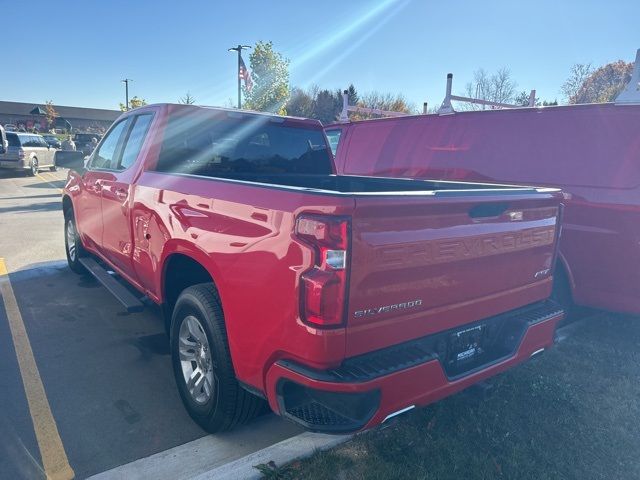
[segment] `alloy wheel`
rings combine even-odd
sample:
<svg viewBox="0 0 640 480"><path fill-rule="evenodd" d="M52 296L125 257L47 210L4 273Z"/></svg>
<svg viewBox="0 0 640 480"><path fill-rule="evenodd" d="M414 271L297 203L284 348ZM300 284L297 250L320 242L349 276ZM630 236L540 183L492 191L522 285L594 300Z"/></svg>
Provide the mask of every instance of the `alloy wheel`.
<svg viewBox="0 0 640 480"><path fill-rule="evenodd" d="M195 402L199 404L205 404L211 399L214 389L214 381L213 366L210 348L206 333L200 321L194 315L189 315L182 322L179 333L179 356L183 375L187 390Z"/></svg>

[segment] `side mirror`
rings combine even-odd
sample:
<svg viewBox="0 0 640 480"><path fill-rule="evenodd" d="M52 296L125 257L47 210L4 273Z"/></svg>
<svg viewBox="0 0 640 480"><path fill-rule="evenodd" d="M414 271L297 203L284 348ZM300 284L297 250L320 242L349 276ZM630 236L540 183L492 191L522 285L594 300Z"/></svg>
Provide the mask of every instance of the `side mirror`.
<svg viewBox="0 0 640 480"><path fill-rule="evenodd" d="M85 163L85 159L83 153L79 151L69 151L59 150L55 152L55 165L73 170L74 170L82 174L86 169Z"/></svg>

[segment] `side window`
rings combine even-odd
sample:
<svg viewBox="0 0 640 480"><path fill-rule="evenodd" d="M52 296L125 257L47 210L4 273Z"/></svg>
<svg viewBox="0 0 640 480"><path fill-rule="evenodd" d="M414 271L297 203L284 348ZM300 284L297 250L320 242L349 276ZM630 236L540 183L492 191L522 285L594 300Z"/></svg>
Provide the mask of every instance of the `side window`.
<svg viewBox="0 0 640 480"><path fill-rule="evenodd" d="M117 162L116 156L118 152L122 137L131 119L130 118L126 118L115 125L103 140L103 142L93 156L91 164L91 168L110 169L115 169Z"/></svg>
<svg viewBox="0 0 640 480"><path fill-rule="evenodd" d="M35 137L38 142L38 146L40 147L47 148L48 144L46 142L43 137Z"/></svg>
<svg viewBox="0 0 640 480"><path fill-rule="evenodd" d="M336 155L337 150L342 130L340 129L336 129L334 130L329 130L325 132L331 149L334 156Z"/></svg>
<svg viewBox="0 0 640 480"><path fill-rule="evenodd" d="M140 151L153 117L153 114L143 114L135 117L133 126L130 131L128 138L125 145L120 163L118 167L119 170L124 170L130 167L136 160Z"/></svg>

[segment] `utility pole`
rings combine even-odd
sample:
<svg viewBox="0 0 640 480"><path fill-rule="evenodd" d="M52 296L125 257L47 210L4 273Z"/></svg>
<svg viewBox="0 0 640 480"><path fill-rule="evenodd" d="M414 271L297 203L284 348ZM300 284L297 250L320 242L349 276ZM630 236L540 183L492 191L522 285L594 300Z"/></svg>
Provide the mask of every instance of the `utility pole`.
<svg viewBox="0 0 640 480"><path fill-rule="evenodd" d="M228 51L237 51L237 75L236 73L237 78L238 98L238 109L241 109L242 104L241 95L241 84L240 69L242 60L241 59L241 53L243 49L248 49L252 46L239 44L235 47L228 48Z"/></svg>
<svg viewBox="0 0 640 480"><path fill-rule="evenodd" d="M124 79L120 81L125 84L125 97L126 101L125 105L127 112L129 109L129 94L128 92L129 82L131 82L134 80L127 78Z"/></svg>

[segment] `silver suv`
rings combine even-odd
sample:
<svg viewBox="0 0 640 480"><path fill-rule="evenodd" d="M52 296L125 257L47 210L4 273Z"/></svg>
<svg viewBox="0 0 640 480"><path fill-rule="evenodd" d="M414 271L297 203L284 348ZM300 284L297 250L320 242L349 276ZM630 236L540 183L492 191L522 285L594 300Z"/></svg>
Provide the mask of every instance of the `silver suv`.
<svg viewBox="0 0 640 480"><path fill-rule="evenodd" d="M24 170L31 176L35 176L38 172L39 168L45 167L49 167L52 171L56 170L55 158L56 150L49 145L41 135L28 133L6 132L6 138L8 143L8 147L4 153L0 153L0 168Z"/></svg>

